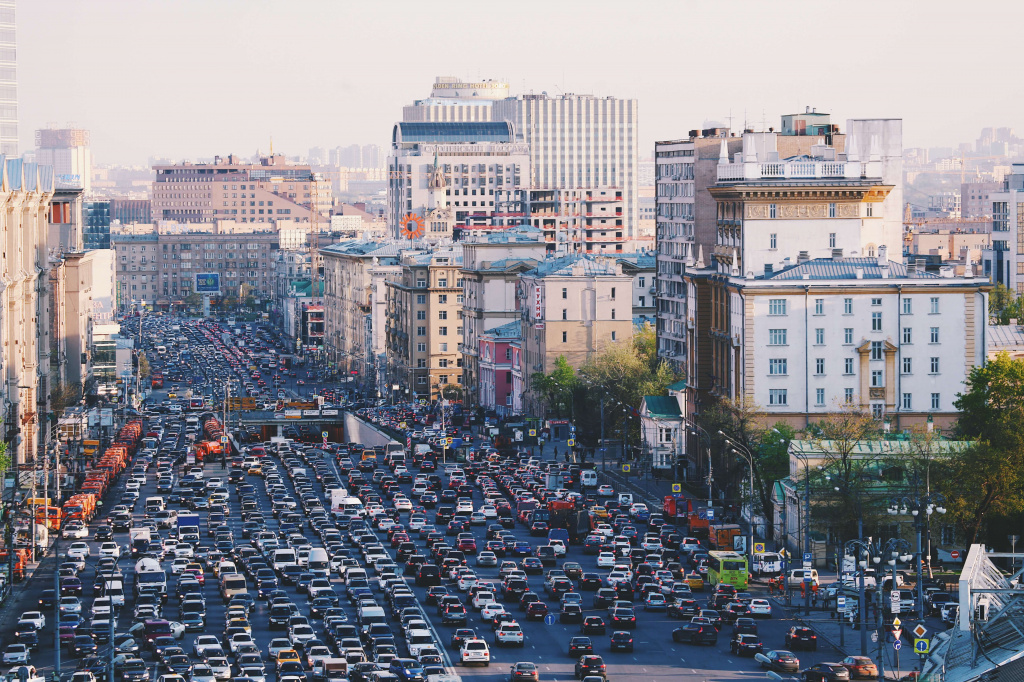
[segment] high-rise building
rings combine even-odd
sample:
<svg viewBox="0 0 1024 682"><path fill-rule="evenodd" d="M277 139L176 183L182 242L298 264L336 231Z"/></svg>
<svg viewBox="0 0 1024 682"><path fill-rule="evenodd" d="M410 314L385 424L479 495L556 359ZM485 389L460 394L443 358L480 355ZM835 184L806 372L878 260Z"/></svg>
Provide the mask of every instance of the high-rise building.
<svg viewBox="0 0 1024 682"><path fill-rule="evenodd" d="M49 128L35 131L36 157L37 163L52 166L59 182L68 185L76 184L88 193L91 189L92 162L89 131L77 128Z"/></svg>
<svg viewBox="0 0 1024 682"><path fill-rule="evenodd" d="M491 80L479 82L466 82L456 77L440 76L435 79L430 97L403 108L403 121L409 122L440 121L454 121L463 122L495 120L492 115L492 106L495 101L507 98L509 94L509 83Z"/></svg>
<svg viewBox="0 0 1024 682"><path fill-rule="evenodd" d="M18 155L18 106L17 85L16 0L0 0L0 153L10 156Z"/></svg>
<svg viewBox="0 0 1024 682"><path fill-rule="evenodd" d="M538 189L588 189L619 188L623 190L625 239L635 239L638 220L638 153L639 149L638 106L636 99L602 98L586 95L566 94L555 97L531 94L507 98L493 103L492 119L512 122L519 139L528 144L533 175L532 186Z"/></svg>

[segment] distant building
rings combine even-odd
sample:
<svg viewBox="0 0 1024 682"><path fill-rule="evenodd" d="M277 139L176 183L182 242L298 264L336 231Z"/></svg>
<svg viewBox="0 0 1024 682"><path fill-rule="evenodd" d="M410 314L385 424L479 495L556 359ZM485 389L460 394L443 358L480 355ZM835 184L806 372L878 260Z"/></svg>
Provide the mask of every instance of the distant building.
<svg viewBox="0 0 1024 682"><path fill-rule="evenodd" d="M19 139L18 130L18 99L16 21L16 0L0 0L0 153L9 157L17 155Z"/></svg>
<svg viewBox="0 0 1024 682"><path fill-rule="evenodd" d="M98 249L110 249L111 208L109 200L93 200L84 202L84 228L83 241L85 250Z"/></svg>
<svg viewBox="0 0 1024 682"><path fill-rule="evenodd" d="M999 283L1020 294L1024 293L1024 254L1021 246L1024 242L1024 164L1016 164L1012 165L1012 173L1005 178L1003 190L991 193L993 219L991 248L985 251L982 257L983 274L991 278L994 283Z"/></svg>
<svg viewBox="0 0 1024 682"><path fill-rule="evenodd" d="M412 105L403 107L403 121L410 122L440 121L467 122L488 121L492 120L492 102L509 97L509 84L504 82L489 80L478 82L466 82L456 77L440 76L436 78L429 98L415 101Z"/></svg>
<svg viewBox="0 0 1024 682"><path fill-rule="evenodd" d="M90 146L90 135L88 130L73 128L55 129L57 128L35 130L36 162L52 166L57 179L65 184L81 187L87 194L91 191L92 169L92 160Z"/></svg>
<svg viewBox="0 0 1024 682"><path fill-rule="evenodd" d="M982 182L962 183L960 193L960 210L962 218L990 218L992 214L992 202L991 195L996 192L1002 191L1004 183L993 181Z"/></svg>
<svg viewBox="0 0 1024 682"><path fill-rule="evenodd" d="M518 320L493 328L481 334L479 338L479 345L476 350L479 360L479 381L478 385L479 399L478 406L486 410L493 410L500 416L508 416L515 413L515 402L512 363L512 343L521 339L521 325Z"/></svg>

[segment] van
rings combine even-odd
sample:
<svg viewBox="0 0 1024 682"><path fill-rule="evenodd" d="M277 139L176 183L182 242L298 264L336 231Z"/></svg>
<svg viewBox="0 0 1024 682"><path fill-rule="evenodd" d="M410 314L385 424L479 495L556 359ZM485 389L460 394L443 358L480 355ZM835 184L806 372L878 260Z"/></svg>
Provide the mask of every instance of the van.
<svg viewBox="0 0 1024 682"><path fill-rule="evenodd" d="M580 474L580 480L582 488L594 488L598 487L598 479L597 472L593 470L583 470Z"/></svg>
<svg viewBox="0 0 1024 682"><path fill-rule="evenodd" d="M315 576L328 577L330 570L330 564L328 555L326 549L318 547L314 547L309 552L307 563L307 570Z"/></svg>
<svg viewBox="0 0 1024 682"><path fill-rule="evenodd" d="M125 603L125 597L123 583L121 580L106 580L101 588L101 596L108 597L115 608L123 607Z"/></svg>
<svg viewBox="0 0 1024 682"><path fill-rule="evenodd" d="M314 661L312 669L312 679L316 682L324 682L347 679L348 663L346 659L342 658L319 658Z"/></svg>
<svg viewBox="0 0 1024 682"><path fill-rule="evenodd" d="M367 631L373 625L382 624L386 626L388 622L386 614L382 607L361 607L358 612L358 621L361 631Z"/></svg>
<svg viewBox="0 0 1024 682"><path fill-rule="evenodd" d="M795 569L790 571L787 580L787 584L791 587L799 587L804 581L809 573L812 584L819 585L819 577L816 569Z"/></svg>
<svg viewBox="0 0 1024 682"><path fill-rule="evenodd" d="M145 514L154 514L161 511L164 511L165 507L165 502L163 497L147 497L145 503Z"/></svg>
<svg viewBox="0 0 1024 682"><path fill-rule="evenodd" d="M241 574L233 573L222 575L220 587L221 595L224 601L227 602L233 597L237 595L247 594L247 587L245 579Z"/></svg>
<svg viewBox="0 0 1024 682"><path fill-rule="evenodd" d="M781 575L783 557L778 553L764 552L766 553L755 553L752 555L751 568L751 574L765 577Z"/></svg>
<svg viewBox="0 0 1024 682"><path fill-rule="evenodd" d="M288 565L297 565L297 559L295 551L291 549L278 549L273 552L272 567L280 574Z"/></svg>

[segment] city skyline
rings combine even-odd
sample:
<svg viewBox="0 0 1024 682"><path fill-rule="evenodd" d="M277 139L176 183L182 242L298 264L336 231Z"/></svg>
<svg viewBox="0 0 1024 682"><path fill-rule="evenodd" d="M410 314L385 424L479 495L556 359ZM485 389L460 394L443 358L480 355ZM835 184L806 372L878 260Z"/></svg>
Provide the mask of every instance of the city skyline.
<svg viewBox="0 0 1024 682"><path fill-rule="evenodd" d="M677 138L708 121L758 128L777 125L779 116L813 106L842 120L851 115L903 118L907 147L955 146L987 126L1024 127L1016 95L1000 85L999 46L1012 44L1013 18L1022 8L990 3L1006 20L993 23L987 11L958 14L956 49L947 49L947 2L933 3L927 14L878 2L836 4L825 19L811 2L790 3L784 15L750 2L622 5L610 2L517 5L524 17L543 9L546 26L574 26L554 47L548 31L508 31L509 49L493 49L498 11L452 1L443 12L397 1L386 7L310 0L282 5L265 1L138 3L117 0L84 4L62 0L18 4L18 30L21 148L31 149L33 131L58 120L91 129L97 163L143 164L151 156L181 159L229 153L247 155L273 147L294 157L314 147L385 142L404 105L428 96L435 76L508 80L512 94L569 92L639 99L640 157L649 157L655 140ZM220 126L207 115L211 103L236 102L246 113ZM89 70L90 77L70 79L55 89L52 74L72 65ZM611 36L608 19L615 11L634 17L628 28ZM416 31L400 33L399 50L386 30L397 15ZM294 68L294 45L302 45L314 72ZM276 65L289 64L287 79L265 80Z"/></svg>

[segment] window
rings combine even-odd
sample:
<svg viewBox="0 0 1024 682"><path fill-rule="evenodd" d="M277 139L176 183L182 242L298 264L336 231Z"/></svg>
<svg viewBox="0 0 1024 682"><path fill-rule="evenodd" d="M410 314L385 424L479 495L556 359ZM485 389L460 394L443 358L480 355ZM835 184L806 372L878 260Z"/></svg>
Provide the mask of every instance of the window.
<svg viewBox="0 0 1024 682"><path fill-rule="evenodd" d="M908 297L904 297L902 300L903 314L908 315L912 314L912 299Z"/></svg>
<svg viewBox="0 0 1024 682"><path fill-rule="evenodd" d="M882 331L882 312L872 312L872 331Z"/></svg>
<svg viewBox="0 0 1024 682"><path fill-rule="evenodd" d="M902 374L912 374L912 358L904 357L902 360Z"/></svg>
<svg viewBox="0 0 1024 682"><path fill-rule="evenodd" d="M866 217L873 217L873 204L871 203L867 203L865 209L866 213Z"/></svg>
<svg viewBox="0 0 1024 682"><path fill-rule="evenodd" d="M853 344L853 332L854 332L853 328L844 328L844 344Z"/></svg>
<svg viewBox="0 0 1024 682"><path fill-rule="evenodd" d="M882 387L884 384L884 374L883 370L871 370L871 387Z"/></svg>
<svg viewBox="0 0 1024 682"><path fill-rule="evenodd" d="M567 309L562 309L562 318L563 320L567 320Z"/></svg>
<svg viewBox="0 0 1024 682"><path fill-rule="evenodd" d="M418 369L422 369L427 368L426 359L422 358L418 359L417 360L417 367Z"/></svg>
<svg viewBox="0 0 1024 682"><path fill-rule="evenodd" d="M875 420L881 420L884 415L884 404L880 403L873 403L871 406L872 415Z"/></svg>
<svg viewBox="0 0 1024 682"><path fill-rule="evenodd" d="M416 297L416 303L421 305L426 303L426 295L424 294L418 294Z"/></svg>
<svg viewBox="0 0 1024 682"><path fill-rule="evenodd" d="M788 405L787 389L770 389L769 394L769 405L776 405L781 406Z"/></svg>
<svg viewBox="0 0 1024 682"><path fill-rule="evenodd" d="M616 310L613 308L611 311L611 319L614 320L616 319Z"/></svg>
<svg viewBox="0 0 1024 682"><path fill-rule="evenodd" d="M426 352L426 344L421 342L417 344L417 352Z"/></svg>
<svg viewBox="0 0 1024 682"><path fill-rule="evenodd" d="M787 359L769 359L769 375L787 375Z"/></svg>
<svg viewBox="0 0 1024 682"><path fill-rule="evenodd" d="M824 344L824 328L815 328L815 344L820 345Z"/></svg>
<svg viewBox="0 0 1024 682"><path fill-rule="evenodd" d="M939 297L930 297L930 314L939 314Z"/></svg>
<svg viewBox="0 0 1024 682"><path fill-rule="evenodd" d="M616 295L616 289L615 287L611 287L610 294L610 298L615 301Z"/></svg>
<svg viewBox="0 0 1024 682"><path fill-rule="evenodd" d="M448 344L446 343L439 343L439 351L442 352L447 352L448 350Z"/></svg>
<svg viewBox="0 0 1024 682"><path fill-rule="evenodd" d="M426 334L426 327L424 326L418 326L417 329L417 336L425 336Z"/></svg>
<svg viewBox="0 0 1024 682"><path fill-rule="evenodd" d="M772 233L769 235L770 249L777 249L777 233Z"/></svg>
<svg viewBox="0 0 1024 682"><path fill-rule="evenodd" d="M835 218L836 216L836 203L833 202L829 204L828 210L829 218Z"/></svg>
<svg viewBox="0 0 1024 682"><path fill-rule="evenodd" d="M419 320L425 320L426 318L426 311L424 310L420 310L416 312L416 319Z"/></svg>
<svg viewBox="0 0 1024 682"><path fill-rule="evenodd" d="M786 315L787 303L786 299L769 299L769 315Z"/></svg>
<svg viewBox="0 0 1024 682"><path fill-rule="evenodd" d="M870 348L870 354L871 360L882 360L884 356L883 355L883 343L880 341L872 341Z"/></svg>
<svg viewBox="0 0 1024 682"><path fill-rule="evenodd" d="M442 326L438 328L438 335L441 336L447 336L448 334L448 329L446 326Z"/></svg>
<svg viewBox="0 0 1024 682"><path fill-rule="evenodd" d="M445 385L449 383L449 379L448 375L439 375L438 379L438 383L442 385Z"/></svg>
<svg viewBox="0 0 1024 682"><path fill-rule="evenodd" d="M835 247L836 249L836 232L835 234L834 232L829 234L829 247L834 249Z"/></svg>
<svg viewBox="0 0 1024 682"><path fill-rule="evenodd" d="M645 281L646 281L645 277L641 276L642 277L638 277L638 288L644 288L645 286Z"/></svg>
<svg viewBox="0 0 1024 682"><path fill-rule="evenodd" d="M442 358L438 360L438 366L441 368L447 368L448 366L448 359L444 358Z"/></svg>
<svg viewBox="0 0 1024 682"><path fill-rule="evenodd" d="M815 388L815 405L821 406L825 404L825 388Z"/></svg>
<svg viewBox="0 0 1024 682"><path fill-rule="evenodd" d="M939 343L939 327L930 327L930 343Z"/></svg>
<svg viewBox="0 0 1024 682"><path fill-rule="evenodd" d="M447 315L447 311L445 310L439 310L438 313L438 319L442 320L446 320L448 316Z"/></svg>
<svg viewBox="0 0 1024 682"><path fill-rule="evenodd" d="M848 315L853 313L853 298L844 298L844 314Z"/></svg>
<svg viewBox="0 0 1024 682"><path fill-rule="evenodd" d="M438 287L441 288L445 288L448 286L448 282L447 278L439 278L438 281Z"/></svg>
<svg viewBox="0 0 1024 682"><path fill-rule="evenodd" d="M848 404L852 403L854 398L854 388L844 388L844 401Z"/></svg>
<svg viewBox="0 0 1024 682"><path fill-rule="evenodd" d="M815 363L816 374L825 374L825 362L824 358L816 358Z"/></svg>
<svg viewBox="0 0 1024 682"><path fill-rule="evenodd" d="M824 298L819 298L815 300L815 304L814 311L815 309L814 315L824 315Z"/></svg>
<svg viewBox="0 0 1024 682"><path fill-rule="evenodd" d="M563 299L567 299L567 288L562 288L562 297Z"/></svg>
<svg viewBox="0 0 1024 682"><path fill-rule="evenodd" d="M903 328L903 332L902 343L905 344L912 344L912 328L908 327Z"/></svg>
<svg viewBox="0 0 1024 682"><path fill-rule="evenodd" d="M769 205L769 215L771 219L775 219L777 216L777 204L773 203Z"/></svg>
<svg viewBox="0 0 1024 682"><path fill-rule="evenodd" d="M930 357L930 374L939 374L939 357Z"/></svg>
<svg viewBox="0 0 1024 682"><path fill-rule="evenodd" d="M673 440L673 429L670 427L659 427L658 431L659 443L671 443Z"/></svg>
<svg viewBox="0 0 1024 682"><path fill-rule="evenodd" d="M902 410L912 410L912 394L908 392L902 393Z"/></svg>
<svg viewBox="0 0 1024 682"><path fill-rule="evenodd" d="M417 279L416 282L416 287L418 288L422 288L426 286L426 280L424 279Z"/></svg>
<svg viewBox="0 0 1024 682"><path fill-rule="evenodd" d="M444 294L440 294L438 297L438 303L441 304L447 304L448 295Z"/></svg>
<svg viewBox="0 0 1024 682"><path fill-rule="evenodd" d="M562 343L567 343L567 333L568 332L564 331L562 333Z"/></svg>
<svg viewBox="0 0 1024 682"><path fill-rule="evenodd" d="M848 375L854 374L854 358L844 358L844 373Z"/></svg>
<svg viewBox="0 0 1024 682"><path fill-rule="evenodd" d="M940 393L931 393L931 409L936 410L940 409Z"/></svg>
<svg viewBox="0 0 1024 682"><path fill-rule="evenodd" d="M617 333L616 331L612 331L611 334L611 341L616 341L617 339Z"/></svg>
<svg viewBox="0 0 1024 682"><path fill-rule="evenodd" d="M787 329L769 329L769 345L786 345L787 341Z"/></svg>

